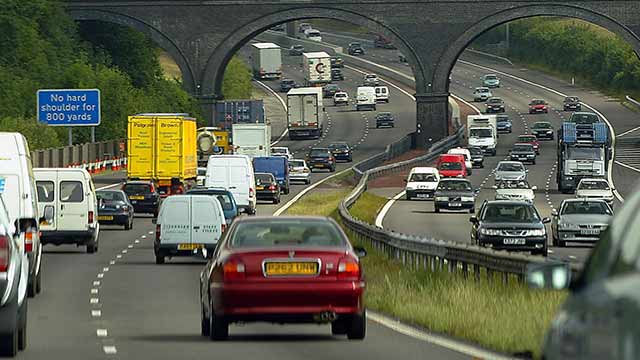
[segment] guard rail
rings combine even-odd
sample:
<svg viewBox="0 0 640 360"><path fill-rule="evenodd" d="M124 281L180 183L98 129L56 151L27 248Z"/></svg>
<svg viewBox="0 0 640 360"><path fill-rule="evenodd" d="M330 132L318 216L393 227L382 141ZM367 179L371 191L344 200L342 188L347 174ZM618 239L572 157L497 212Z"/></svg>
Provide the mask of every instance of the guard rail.
<svg viewBox="0 0 640 360"><path fill-rule="evenodd" d="M53 168L68 167L85 168L91 173L95 174L107 170L119 170L126 167L127 162L126 155L126 140L121 139L107 141L81 144L50 149L36 150L31 152L31 158L33 167L46 167Z"/></svg>

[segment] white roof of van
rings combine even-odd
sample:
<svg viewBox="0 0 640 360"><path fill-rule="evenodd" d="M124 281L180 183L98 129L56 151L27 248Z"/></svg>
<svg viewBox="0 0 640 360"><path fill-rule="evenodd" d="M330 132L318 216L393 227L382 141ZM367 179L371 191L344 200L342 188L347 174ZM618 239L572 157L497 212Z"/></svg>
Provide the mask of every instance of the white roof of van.
<svg viewBox="0 0 640 360"><path fill-rule="evenodd" d="M251 45L259 49L266 49L275 48L279 48L281 47L276 44L272 43L255 43Z"/></svg>

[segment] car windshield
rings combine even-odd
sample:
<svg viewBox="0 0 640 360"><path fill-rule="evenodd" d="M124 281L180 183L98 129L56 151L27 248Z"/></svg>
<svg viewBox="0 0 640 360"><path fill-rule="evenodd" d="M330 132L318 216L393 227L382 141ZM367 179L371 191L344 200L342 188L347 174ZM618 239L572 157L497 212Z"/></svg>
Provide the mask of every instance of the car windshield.
<svg viewBox="0 0 640 360"><path fill-rule="evenodd" d="M569 121L570 122L578 124L591 124L596 123L600 121L598 116L596 114L590 113L573 113L570 118Z"/></svg>
<svg viewBox="0 0 640 360"><path fill-rule="evenodd" d="M328 150L321 149L317 149L315 150L311 150L310 155L312 157L329 157L329 155L327 152Z"/></svg>
<svg viewBox="0 0 640 360"><path fill-rule="evenodd" d="M515 152L533 152L533 145L519 144L518 145L514 145L512 150Z"/></svg>
<svg viewBox="0 0 640 360"><path fill-rule="evenodd" d="M288 163L292 166L290 167L304 167L305 165L304 161L298 160L293 160Z"/></svg>
<svg viewBox="0 0 640 360"><path fill-rule="evenodd" d="M369 74L364 77L367 79L376 79L377 77L378 76L371 74Z"/></svg>
<svg viewBox="0 0 640 360"><path fill-rule="evenodd" d="M346 242L336 227L327 221L321 220L279 220L276 218L269 218L268 220L260 221L249 221L239 223L231 235L229 243L231 248L266 248L289 247L293 246L298 247L341 247L346 246Z"/></svg>
<svg viewBox="0 0 640 360"><path fill-rule="evenodd" d="M97 191L96 194L97 199L102 200L107 202L116 201L124 201L124 197L122 193L118 191Z"/></svg>
<svg viewBox="0 0 640 360"><path fill-rule="evenodd" d="M470 147L472 148L468 148L468 149L472 155L483 155L483 150L480 148Z"/></svg>
<svg viewBox="0 0 640 360"><path fill-rule="evenodd" d="M348 149L348 148L347 144L330 144L329 147L332 150L338 150L336 149L344 150Z"/></svg>
<svg viewBox="0 0 640 360"><path fill-rule="evenodd" d="M564 101L565 102L577 102L580 100L576 97L566 97Z"/></svg>
<svg viewBox="0 0 640 360"><path fill-rule="evenodd" d="M123 189L124 191L127 195L136 194L140 194L147 193L151 192L150 187L150 185L146 184L126 184Z"/></svg>
<svg viewBox="0 0 640 360"><path fill-rule="evenodd" d="M519 136L518 139L519 142L532 142L536 140L536 137L534 136Z"/></svg>
<svg viewBox="0 0 640 360"><path fill-rule="evenodd" d="M284 84L289 85L294 84L294 81L292 80L284 79L286 80L282 80L281 83Z"/></svg>
<svg viewBox="0 0 640 360"><path fill-rule="evenodd" d="M335 97L339 98L343 97L345 97L348 95L345 93L337 93L336 92Z"/></svg>
<svg viewBox="0 0 640 360"><path fill-rule="evenodd" d="M462 164L458 162L442 162L439 168L442 170L461 170L462 168Z"/></svg>
<svg viewBox="0 0 640 360"><path fill-rule="evenodd" d="M411 175L409 182L436 182L438 181L434 174L426 173L415 173Z"/></svg>
<svg viewBox="0 0 640 360"><path fill-rule="evenodd" d="M545 103L545 101L543 100L534 100L529 104L534 105L544 105Z"/></svg>
<svg viewBox="0 0 640 360"><path fill-rule="evenodd" d="M493 204L488 204L485 209L482 220L489 222L527 222L529 223L539 221L539 217L535 210L532 206L524 204L501 204L495 203Z"/></svg>
<svg viewBox="0 0 640 360"><path fill-rule="evenodd" d="M480 88L476 89L476 92L482 93L487 92L489 92L489 89L485 88Z"/></svg>
<svg viewBox="0 0 640 360"><path fill-rule="evenodd" d="M612 215L611 209L604 202L598 201L597 202L593 201L590 202L586 201L582 202L574 201L566 202L562 209L561 214L564 215L585 214L602 215Z"/></svg>
<svg viewBox="0 0 640 360"><path fill-rule="evenodd" d="M492 137L492 133L491 129L485 128L481 128L483 129L471 129L470 132L470 137L479 138L488 138Z"/></svg>
<svg viewBox="0 0 640 360"><path fill-rule="evenodd" d="M550 123L542 122L538 122L533 125L533 128L547 129L551 128L551 124Z"/></svg>
<svg viewBox="0 0 640 360"><path fill-rule="evenodd" d="M496 103L498 104L503 102L503 100L499 98L490 98L488 101L488 103Z"/></svg>
<svg viewBox="0 0 640 360"><path fill-rule="evenodd" d="M472 190L471 185L468 181L460 181L442 180L438 185L438 186L437 190L444 191L470 191Z"/></svg>
<svg viewBox="0 0 640 360"><path fill-rule="evenodd" d="M329 90L337 90L340 88L336 85L328 85L324 87L326 88L324 89Z"/></svg>
<svg viewBox="0 0 640 360"><path fill-rule="evenodd" d="M377 116L377 118L384 118L382 119L390 118L392 117L391 113L378 113Z"/></svg>
<svg viewBox="0 0 640 360"><path fill-rule="evenodd" d="M256 184L259 185L270 184L274 182L274 179L272 175L270 174L264 174L256 173L255 176Z"/></svg>
<svg viewBox="0 0 640 360"><path fill-rule="evenodd" d="M498 166L497 171L501 171L512 172L518 171L519 172L524 171L524 166L520 163L500 163Z"/></svg>
<svg viewBox="0 0 640 360"><path fill-rule="evenodd" d="M578 184L578 189L583 190L609 190L610 188L607 181L595 181L583 180Z"/></svg>
<svg viewBox="0 0 640 360"><path fill-rule="evenodd" d="M359 43L351 43L350 46L353 47L359 47L362 45Z"/></svg>
<svg viewBox="0 0 640 360"><path fill-rule="evenodd" d="M496 186L500 189L529 189L530 185L525 181L502 181Z"/></svg>
<svg viewBox="0 0 640 360"><path fill-rule="evenodd" d="M508 117L500 116L497 117L497 122L499 123L504 122L508 122L510 121Z"/></svg>
<svg viewBox="0 0 640 360"><path fill-rule="evenodd" d="M485 75L485 79L488 80L493 80L497 79L497 76L495 75Z"/></svg>
<svg viewBox="0 0 640 360"><path fill-rule="evenodd" d="M573 160L599 160L604 158L604 153L602 148L573 147L567 147L567 158Z"/></svg>

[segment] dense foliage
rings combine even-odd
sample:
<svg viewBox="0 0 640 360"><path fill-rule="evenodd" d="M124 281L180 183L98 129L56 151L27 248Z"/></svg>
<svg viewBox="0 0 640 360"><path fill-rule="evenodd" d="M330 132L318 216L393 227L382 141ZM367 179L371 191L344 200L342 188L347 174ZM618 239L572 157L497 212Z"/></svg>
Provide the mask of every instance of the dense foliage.
<svg viewBox="0 0 640 360"><path fill-rule="evenodd" d="M223 86L222 93L226 99L250 99L252 94L252 74L249 68L238 56L234 56L228 64L225 73L223 80Z"/></svg>

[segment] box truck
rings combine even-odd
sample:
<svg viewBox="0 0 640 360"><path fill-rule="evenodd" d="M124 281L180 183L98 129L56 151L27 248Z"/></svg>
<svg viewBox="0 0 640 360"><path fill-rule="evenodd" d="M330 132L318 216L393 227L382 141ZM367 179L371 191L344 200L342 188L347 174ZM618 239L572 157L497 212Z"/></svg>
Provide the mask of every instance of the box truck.
<svg viewBox="0 0 640 360"><path fill-rule="evenodd" d="M287 95L287 118L289 138L293 140L301 138L319 138L322 134L324 123L324 113L322 87L307 87L305 88L298 88L290 90Z"/></svg>
<svg viewBox="0 0 640 360"><path fill-rule="evenodd" d="M271 156L271 128L270 124L232 124L232 136L231 141L234 154L245 155L249 156L250 158L257 157Z"/></svg>
<svg viewBox="0 0 640 360"><path fill-rule="evenodd" d="M264 79L280 79L282 74L281 47L272 43L255 43L251 45L252 49L252 65L254 77L259 80Z"/></svg>
<svg viewBox="0 0 640 360"><path fill-rule="evenodd" d="M304 78L306 86L322 86L331 82L331 64L330 55L325 52L313 52L309 53L303 53L303 66Z"/></svg>
<svg viewBox="0 0 640 360"><path fill-rule="evenodd" d="M481 148L484 152L493 156L496 156L497 136L497 115L469 115L467 118L467 138L469 147L476 147Z"/></svg>

